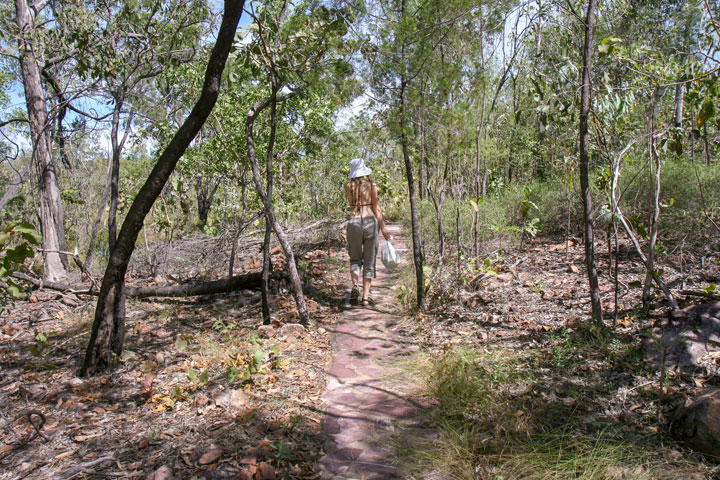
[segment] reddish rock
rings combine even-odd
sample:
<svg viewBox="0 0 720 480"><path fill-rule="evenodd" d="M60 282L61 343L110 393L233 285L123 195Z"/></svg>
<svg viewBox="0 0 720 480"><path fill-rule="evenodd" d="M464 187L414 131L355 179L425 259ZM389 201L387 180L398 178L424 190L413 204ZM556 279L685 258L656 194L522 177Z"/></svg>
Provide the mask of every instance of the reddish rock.
<svg viewBox="0 0 720 480"><path fill-rule="evenodd" d="M270 325L263 325L259 327L258 328L258 335L263 338L272 338L276 336L276 330Z"/></svg>
<svg viewBox="0 0 720 480"><path fill-rule="evenodd" d="M148 480L174 480L173 470L168 465L164 465L148 476Z"/></svg>
<svg viewBox="0 0 720 480"><path fill-rule="evenodd" d="M279 332L280 336L292 336L298 338L305 334L306 330L304 326L296 323L288 323L279 328Z"/></svg>
<svg viewBox="0 0 720 480"><path fill-rule="evenodd" d="M672 423L672 431L690 446L702 452L720 458L720 388L710 388L703 391L694 399L688 399L685 404L676 411Z"/></svg>

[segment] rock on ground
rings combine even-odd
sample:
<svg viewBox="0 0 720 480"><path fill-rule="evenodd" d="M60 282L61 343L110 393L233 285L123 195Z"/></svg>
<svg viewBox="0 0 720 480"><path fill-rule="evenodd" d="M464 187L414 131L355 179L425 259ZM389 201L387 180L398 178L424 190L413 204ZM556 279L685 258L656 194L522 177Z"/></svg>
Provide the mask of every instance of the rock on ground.
<svg viewBox="0 0 720 480"><path fill-rule="evenodd" d="M686 370L690 373L694 373L700 368L705 369L708 375L720 374L720 363L714 357L718 350L717 345L720 345L720 302L714 302L694 305L676 312L671 313L667 319L659 323L653 331L653 338L647 340L645 346L645 357L647 362L657 368L661 367L663 360L667 369Z"/></svg>
<svg viewBox="0 0 720 480"><path fill-rule="evenodd" d="M720 388L711 388L703 391L694 399L688 399L685 404L676 411L672 423L672 431L690 446L702 452L720 458Z"/></svg>

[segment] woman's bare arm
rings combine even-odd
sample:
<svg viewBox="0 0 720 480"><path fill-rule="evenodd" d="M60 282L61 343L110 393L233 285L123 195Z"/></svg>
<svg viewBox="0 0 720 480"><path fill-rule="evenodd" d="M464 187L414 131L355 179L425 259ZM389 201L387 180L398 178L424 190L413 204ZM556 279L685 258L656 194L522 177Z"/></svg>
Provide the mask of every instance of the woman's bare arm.
<svg viewBox="0 0 720 480"><path fill-rule="evenodd" d="M378 225L382 233L385 240L390 240L390 235L386 228L381 210L378 199L377 188L373 182L371 189L371 206L373 213L378 221Z"/></svg>

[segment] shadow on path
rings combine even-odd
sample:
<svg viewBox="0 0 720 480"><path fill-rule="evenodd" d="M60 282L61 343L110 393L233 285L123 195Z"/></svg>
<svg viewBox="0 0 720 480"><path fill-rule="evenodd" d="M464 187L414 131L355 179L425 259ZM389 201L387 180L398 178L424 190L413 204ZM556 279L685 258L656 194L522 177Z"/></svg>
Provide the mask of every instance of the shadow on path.
<svg viewBox="0 0 720 480"><path fill-rule="evenodd" d="M397 281L397 274L386 270L378 259L378 276L373 285L373 297L378 303L370 308L348 306L340 317L331 340L334 353L328 375L327 391L324 396L325 419L323 428L326 454L319 462L323 474L322 479L384 479L399 478L397 462L397 445L408 445L408 439L431 434L423 425L422 410L427 407L412 397L417 388L398 366L400 361L413 355L420 347L398 327L401 318L392 312L392 305L396 300L390 287ZM394 238L393 244L407 262L407 251L398 226L388 226Z"/></svg>

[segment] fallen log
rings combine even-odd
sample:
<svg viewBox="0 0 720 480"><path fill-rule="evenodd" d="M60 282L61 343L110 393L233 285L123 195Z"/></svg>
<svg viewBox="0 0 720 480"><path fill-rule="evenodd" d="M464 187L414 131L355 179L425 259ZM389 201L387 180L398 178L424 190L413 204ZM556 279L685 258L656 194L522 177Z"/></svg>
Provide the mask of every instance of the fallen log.
<svg viewBox="0 0 720 480"><path fill-rule="evenodd" d="M183 285L165 286L129 287L125 287L126 295L139 298L156 297L179 297L225 293L243 289L251 289L260 288L261 282L261 273L257 272L223 279L214 281Z"/></svg>
<svg viewBox="0 0 720 480"><path fill-rule="evenodd" d="M243 289L253 289L260 288L261 273L257 272L213 281L182 285L151 286L141 287L125 287L125 294L129 297L143 298L154 297L181 297L225 293ZM47 288L58 291L79 294L97 295L97 291L92 289L90 285L73 286L34 278L19 272L14 272L13 277L29 282L38 288ZM285 275L281 272L274 272L273 278L282 279Z"/></svg>

